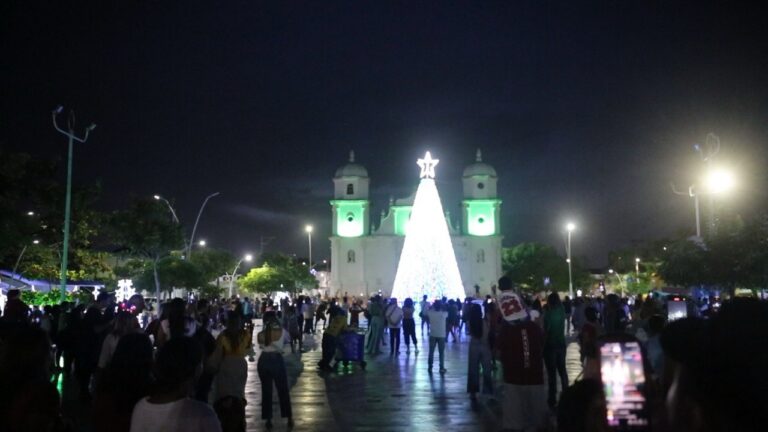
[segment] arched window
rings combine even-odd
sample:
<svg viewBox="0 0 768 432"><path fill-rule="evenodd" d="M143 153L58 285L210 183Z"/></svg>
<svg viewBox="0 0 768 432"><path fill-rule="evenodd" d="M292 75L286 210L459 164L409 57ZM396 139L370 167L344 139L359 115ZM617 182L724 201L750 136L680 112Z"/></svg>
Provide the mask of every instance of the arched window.
<svg viewBox="0 0 768 432"><path fill-rule="evenodd" d="M477 263L484 263L485 261L485 254L483 249L480 249L477 253Z"/></svg>
<svg viewBox="0 0 768 432"><path fill-rule="evenodd" d="M349 263L355 263L355 254L354 250L349 250L347 254L348 262Z"/></svg>
<svg viewBox="0 0 768 432"><path fill-rule="evenodd" d="M354 185L350 183L351 184L347 184L347 188L346 193L348 195L353 195L354 193Z"/></svg>

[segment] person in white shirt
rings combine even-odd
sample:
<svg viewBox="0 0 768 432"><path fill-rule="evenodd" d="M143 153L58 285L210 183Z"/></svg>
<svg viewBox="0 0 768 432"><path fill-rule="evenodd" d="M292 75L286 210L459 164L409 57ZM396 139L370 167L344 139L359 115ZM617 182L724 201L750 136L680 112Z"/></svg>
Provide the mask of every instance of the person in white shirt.
<svg viewBox="0 0 768 432"><path fill-rule="evenodd" d="M208 405L190 398L194 388L195 379L202 372L202 349L198 342L188 337L180 336L169 340L158 352L155 364L157 379L156 391L150 396L139 400L133 410L130 432L221 432L221 425L213 409Z"/></svg>
<svg viewBox="0 0 768 432"><path fill-rule="evenodd" d="M449 314L443 308L442 302L437 300L432 307L426 314L430 324L429 331L429 345L428 368L428 372L432 374L435 346L437 346L439 353L440 373L443 374L447 371L444 366L444 356L446 337L446 321Z"/></svg>
<svg viewBox="0 0 768 432"><path fill-rule="evenodd" d="M282 327L277 319L275 312L271 311L264 314L264 329L257 337L261 350L261 354L258 360L257 369L262 387L262 419L266 421L267 430L272 428L272 403L273 387L276 387L280 404L281 417L288 419L288 427L292 428L294 424L292 417L292 411L285 362L282 354L285 345L290 343L290 336Z"/></svg>
<svg viewBox="0 0 768 432"><path fill-rule="evenodd" d="M400 337L400 331L403 319L403 311L399 306L396 298L391 298L389 304L385 310L385 319L389 329L390 341L390 356L399 355Z"/></svg>

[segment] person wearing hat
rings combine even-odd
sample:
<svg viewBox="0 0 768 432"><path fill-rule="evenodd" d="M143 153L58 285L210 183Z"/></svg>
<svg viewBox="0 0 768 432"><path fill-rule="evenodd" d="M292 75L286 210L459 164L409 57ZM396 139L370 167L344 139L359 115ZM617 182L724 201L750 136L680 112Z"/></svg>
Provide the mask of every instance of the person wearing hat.
<svg viewBox="0 0 768 432"><path fill-rule="evenodd" d="M547 410L546 401L546 388L544 382L544 363L543 359L544 337L542 329L528 318L528 314L519 296L512 291L511 281L506 276L499 279L499 305L502 316L502 322L499 326L495 341L495 348L503 370L503 385L504 393L502 409L502 429L507 430L518 430L539 429L544 425Z"/></svg>

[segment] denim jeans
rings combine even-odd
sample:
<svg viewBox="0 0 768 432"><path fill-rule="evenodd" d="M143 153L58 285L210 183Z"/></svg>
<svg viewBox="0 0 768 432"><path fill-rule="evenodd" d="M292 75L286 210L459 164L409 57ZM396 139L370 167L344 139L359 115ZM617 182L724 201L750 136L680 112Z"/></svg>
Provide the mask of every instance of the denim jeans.
<svg viewBox="0 0 768 432"><path fill-rule="evenodd" d="M430 369L432 368L434 357L434 353L435 347L437 344L439 355L439 360L440 368L444 370L444 357L446 338L444 337L436 337L430 336L429 341L429 349L428 364Z"/></svg>
<svg viewBox="0 0 768 432"><path fill-rule="evenodd" d="M399 353L400 339L400 328L395 328L389 327L390 345L390 354L393 355Z"/></svg>
<svg viewBox="0 0 768 432"><path fill-rule="evenodd" d="M557 346L545 346L544 351L544 359L547 372L548 382L548 397L547 401L550 406L555 406L557 399L557 380L558 374L561 381L561 389L564 390L568 387L568 378L565 365L566 349L566 345L559 345Z"/></svg>
<svg viewBox="0 0 768 432"><path fill-rule="evenodd" d="M284 360L281 354L277 353L263 352L258 359L257 368L258 373L262 386L262 419L269 420L272 418L272 405L273 385L276 387L280 404L280 409L282 417L292 417L292 414L286 369Z"/></svg>
<svg viewBox="0 0 768 432"><path fill-rule="evenodd" d="M482 365L483 375L483 386L482 390L484 394L493 394L492 371L492 363L490 347L480 339L472 338L469 347L467 390L468 393L476 393L480 391L480 368Z"/></svg>
<svg viewBox="0 0 768 432"><path fill-rule="evenodd" d="M407 318L403 320L403 336L406 347L409 348L410 341L412 340L415 348L417 344L415 329L415 322L413 318Z"/></svg>

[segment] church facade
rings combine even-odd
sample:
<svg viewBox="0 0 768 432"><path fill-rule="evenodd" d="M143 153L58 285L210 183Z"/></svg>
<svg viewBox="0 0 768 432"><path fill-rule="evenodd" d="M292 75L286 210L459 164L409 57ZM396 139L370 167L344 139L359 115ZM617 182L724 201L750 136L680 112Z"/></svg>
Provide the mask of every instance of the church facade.
<svg viewBox="0 0 768 432"><path fill-rule="evenodd" d="M386 296L391 295L413 204L413 196L390 201L387 209L382 212L376 226L372 219L369 192L370 180L367 169L355 161L354 152L350 152L349 163L337 169L334 178L334 199L330 201L332 211L331 262L330 295L372 295L379 292ZM454 225L449 213L445 216L466 296L475 296L475 285L479 286L483 293L488 293L491 285L495 284L501 274L502 235L500 229L501 202L497 194L497 174L493 167L483 162L478 149L475 162L464 169L462 180L463 187L462 212L460 223Z"/></svg>

